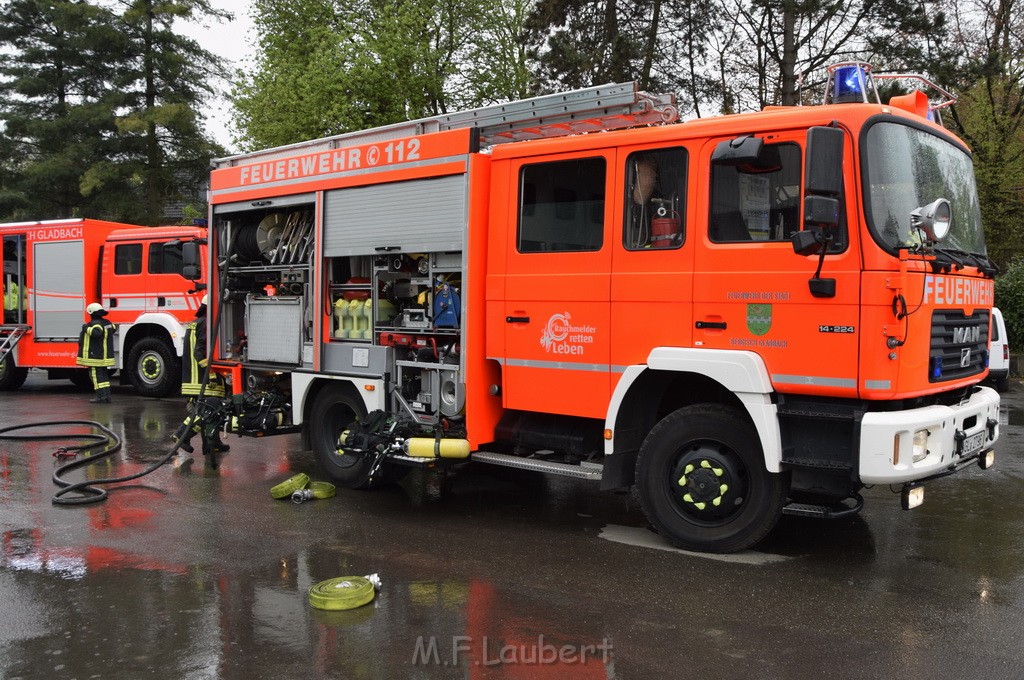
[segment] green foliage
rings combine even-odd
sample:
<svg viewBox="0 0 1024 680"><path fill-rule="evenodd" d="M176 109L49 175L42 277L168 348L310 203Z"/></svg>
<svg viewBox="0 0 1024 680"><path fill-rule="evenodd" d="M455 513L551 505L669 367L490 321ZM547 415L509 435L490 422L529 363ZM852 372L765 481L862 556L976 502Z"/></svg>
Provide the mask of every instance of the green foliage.
<svg viewBox="0 0 1024 680"><path fill-rule="evenodd" d="M284 144L478 106L498 98L521 97L528 87L528 75L516 47L517 23L522 24L526 0L517 0L507 5L495 0L402 0L398 2L322 0L256 0L253 10L260 49L254 69L237 77L231 96L237 113L235 143L248 150Z"/></svg>
<svg viewBox="0 0 1024 680"><path fill-rule="evenodd" d="M995 280L995 304L1003 314L1007 329L1007 333L1011 347L1018 347L1019 340L1024 338L1024 258L1014 260Z"/></svg>
<svg viewBox="0 0 1024 680"><path fill-rule="evenodd" d="M11 0L0 15L0 47L10 52L0 64L0 117L5 133L0 148L0 215L12 219L39 219L80 215L110 217L101 194L92 200L82 195L79 186L82 176L105 155L109 137L114 130L113 111L120 103L119 95L107 85L116 77L113 59L124 43L114 26L115 18L109 11L89 4L56 0Z"/></svg>
<svg viewBox="0 0 1024 680"><path fill-rule="evenodd" d="M4 130L0 153L0 219L45 219L80 216L155 224L161 221L164 205L186 194L194 195L206 175L209 158L223 153L201 133L201 108L221 67L216 58L193 41L177 35L172 29L174 19L202 16L223 16L203 0L160 1L131 0L119 15L103 6L81 1L55 0L9 0L0 12L0 49L7 53L0 63L0 125Z"/></svg>

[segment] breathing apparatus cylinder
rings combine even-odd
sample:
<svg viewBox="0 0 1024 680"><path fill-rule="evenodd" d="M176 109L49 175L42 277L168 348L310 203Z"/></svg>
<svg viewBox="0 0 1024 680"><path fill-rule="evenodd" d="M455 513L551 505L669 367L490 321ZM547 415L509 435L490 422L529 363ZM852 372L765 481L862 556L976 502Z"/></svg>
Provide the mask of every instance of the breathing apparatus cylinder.
<svg viewBox="0 0 1024 680"><path fill-rule="evenodd" d="M437 439L421 437L407 439L403 444L404 453L410 457L431 458L465 458L469 456L470 450L470 445L467 439Z"/></svg>

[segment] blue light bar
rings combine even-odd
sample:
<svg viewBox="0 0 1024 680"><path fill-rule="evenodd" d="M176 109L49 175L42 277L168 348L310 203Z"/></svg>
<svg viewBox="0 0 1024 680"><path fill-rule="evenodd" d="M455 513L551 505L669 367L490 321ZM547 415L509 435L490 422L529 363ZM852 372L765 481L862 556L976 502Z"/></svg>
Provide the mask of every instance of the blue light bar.
<svg viewBox="0 0 1024 680"><path fill-rule="evenodd" d="M865 71L860 65L852 64L839 67L834 71L833 103L863 103L867 101L866 96L867 83Z"/></svg>
<svg viewBox="0 0 1024 680"><path fill-rule="evenodd" d="M988 350L982 350L983 363L983 367L988 369L989 365L990 354Z"/></svg>
<svg viewBox="0 0 1024 680"><path fill-rule="evenodd" d="M942 377L942 356L931 357L931 365L932 363L931 374L933 379L938 379Z"/></svg>

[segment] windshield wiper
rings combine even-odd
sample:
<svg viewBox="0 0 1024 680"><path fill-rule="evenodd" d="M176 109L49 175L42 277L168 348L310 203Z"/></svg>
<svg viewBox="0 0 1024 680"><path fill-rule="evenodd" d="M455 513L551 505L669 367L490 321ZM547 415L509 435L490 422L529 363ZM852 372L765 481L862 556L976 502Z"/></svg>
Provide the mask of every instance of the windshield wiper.
<svg viewBox="0 0 1024 680"><path fill-rule="evenodd" d="M974 253L959 249L933 248L934 251L945 255L957 264L963 264L959 258L963 258L967 264L971 264L987 275L995 275L998 271L997 265L986 255Z"/></svg>
<svg viewBox="0 0 1024 680"><path fill-rule="evenodd" d="M931 251L939 255L943 255L953 263L962 268L970 263L960 258L965 255L969 256L970 254L963 251L953 250L936 247L932 247Z"/></svg>

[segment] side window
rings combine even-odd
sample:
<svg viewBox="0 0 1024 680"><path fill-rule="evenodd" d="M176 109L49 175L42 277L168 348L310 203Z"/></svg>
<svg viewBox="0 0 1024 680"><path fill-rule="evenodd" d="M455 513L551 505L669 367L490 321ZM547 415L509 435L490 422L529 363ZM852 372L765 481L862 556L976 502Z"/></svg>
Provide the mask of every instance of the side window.
<svg viewBox="0 0 1024 680"><path fill-rule="evenodd" d="M182 253L182 244L178 242L171 245L165 242L150 243L149 249L148 272L152 274L176 274L181 275L183 266Z"/></svg>
<svg viewBox="0 0 1024 680"><path fill-rule="evenodd" d="M606 162L604 158L587 158L528 165L523 167L520 174L520 199L517 244L520 253L599 251L603 245Z"/></svg>
<svg viewBox="0 0 1024 680"><path fill-rule="evenodd" d="M784 241L800 230L801 152L799 145L793 143L765 144L756 163L737 165L711 164L711 213L709 217L709 237L714 242L765 241Z"/></svg>
<svg viewBox="0 0 1024 680"><path fill-rule="evenodd" d="M125 275L140 274L142 271L142 244L123 244L115 246L115 274L120 275Z"/></svg>
<svg viewBox="0 0 1024 680"><path fill-rule="evenodd" d="M685 149L673 148L632 153L627 159L625 210L623 237L624 246L629 250L680 248L684 239L683 233L687 153Z"/></svg>

